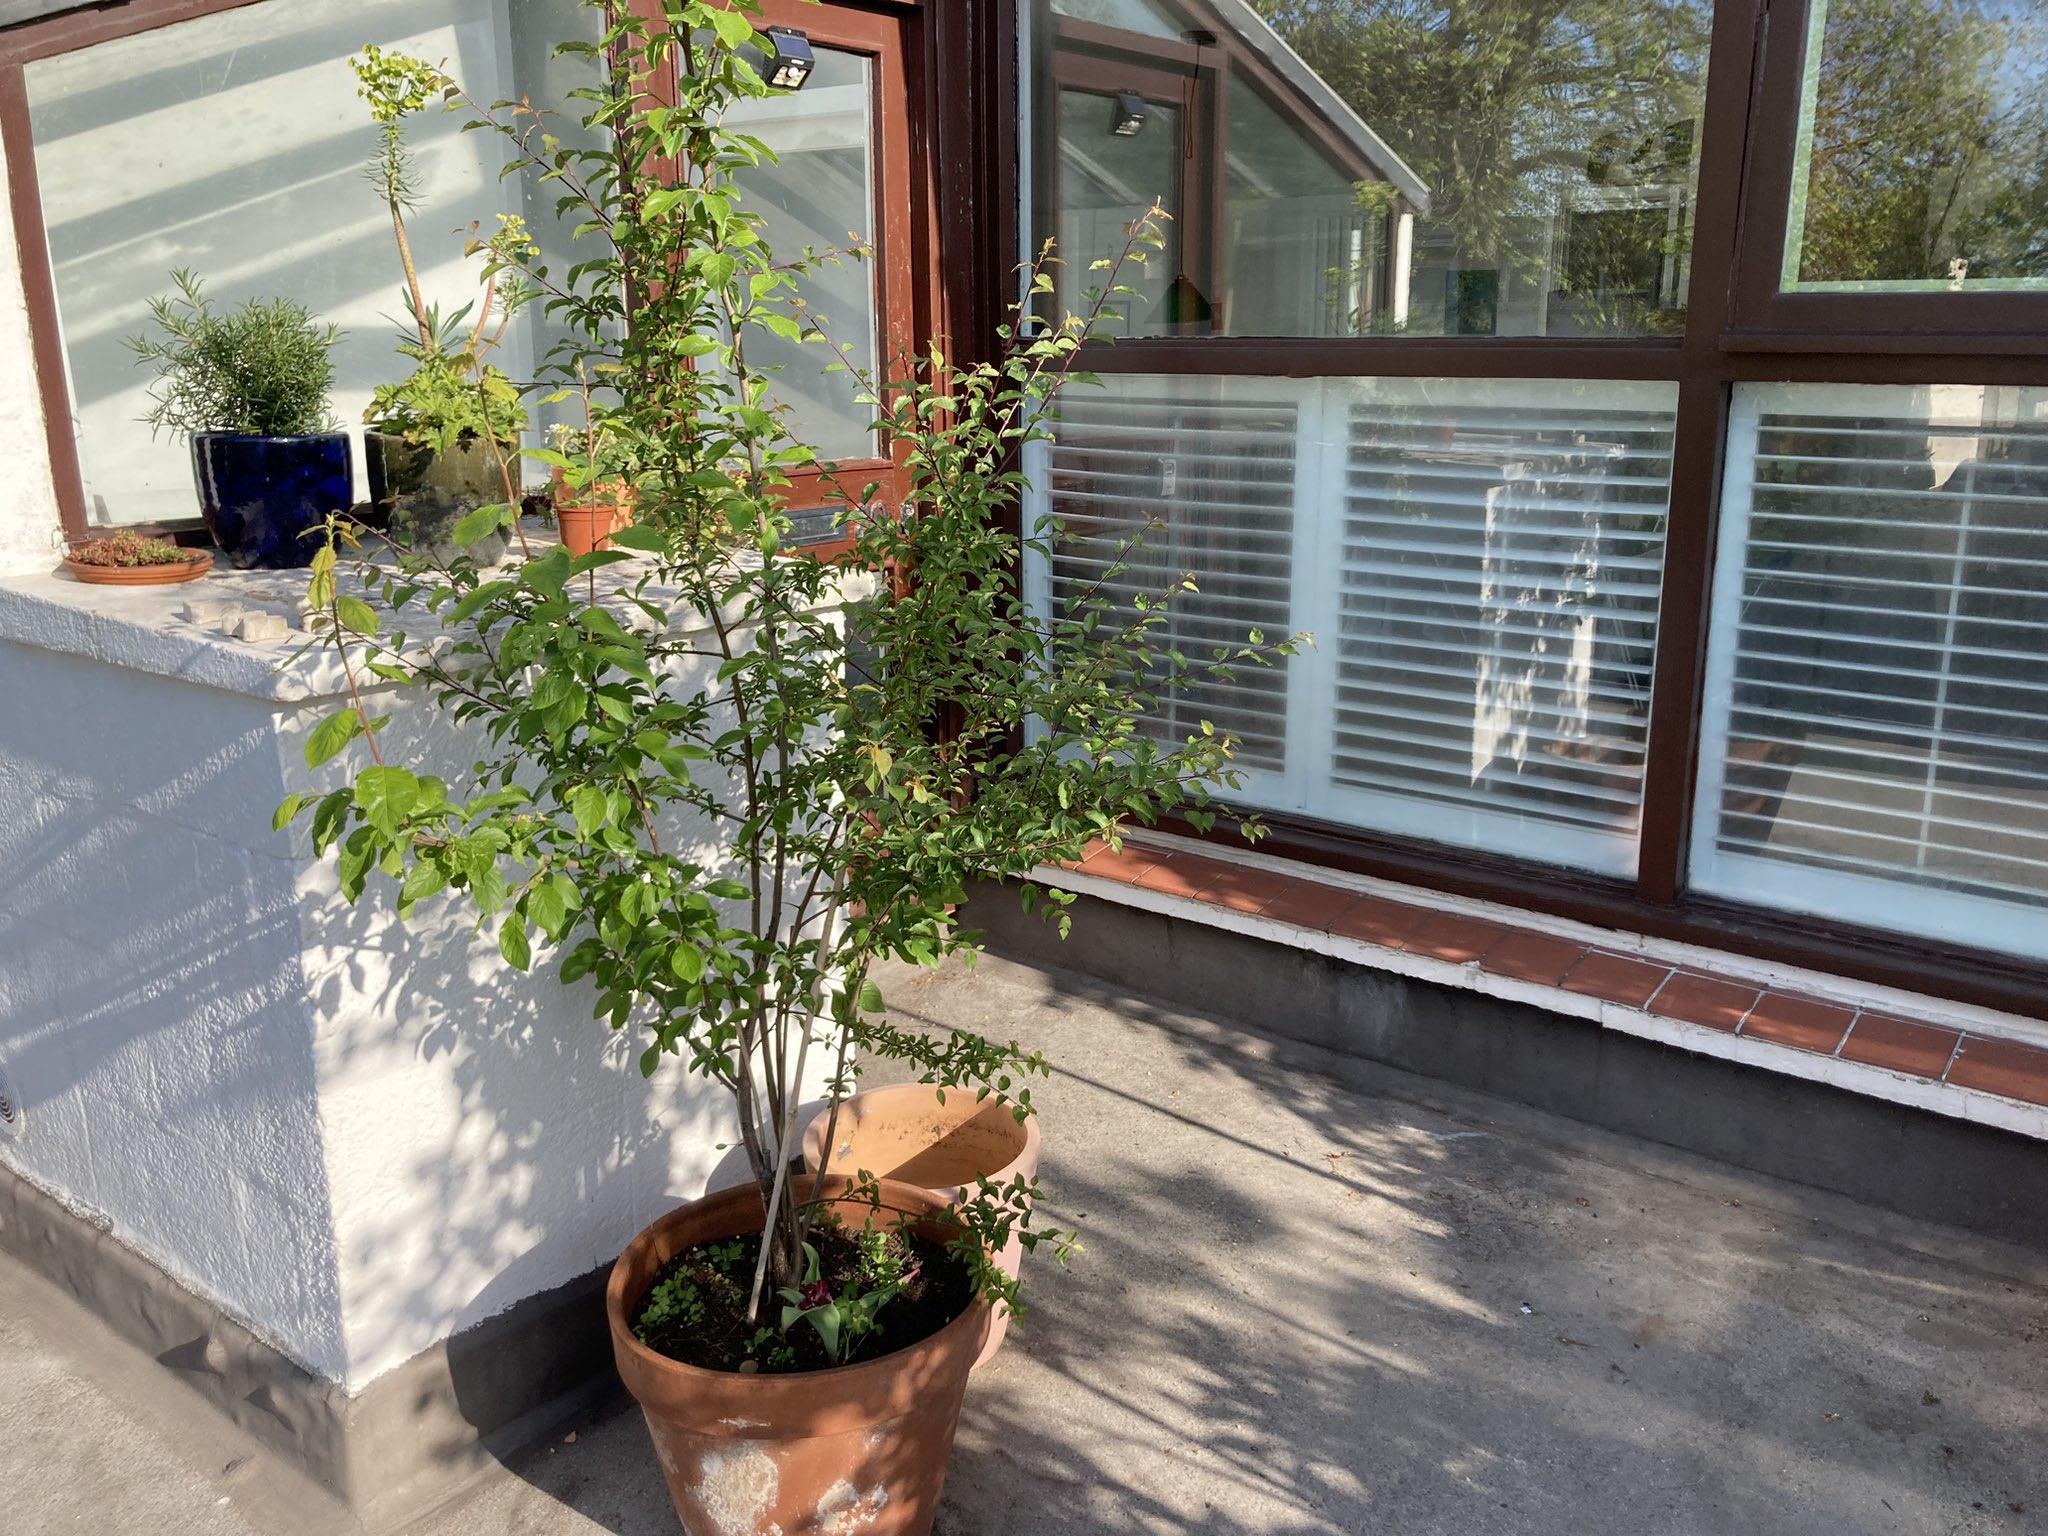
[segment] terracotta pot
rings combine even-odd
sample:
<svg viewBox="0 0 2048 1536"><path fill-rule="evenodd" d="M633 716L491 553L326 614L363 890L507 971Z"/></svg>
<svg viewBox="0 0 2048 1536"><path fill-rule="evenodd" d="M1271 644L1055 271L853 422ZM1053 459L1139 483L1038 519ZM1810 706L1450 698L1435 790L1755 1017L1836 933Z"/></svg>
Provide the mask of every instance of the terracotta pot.
<svg viewBox="0 0 2048 1536"><path fill-rule="evenodd" d="M831 1113L821 1109L807 1128L801 1147L806 1168L850 1177L861 1172L922 1187L949 1203L975 1188L979 1176L1006 1186L1014 1177L1036 1178L1042 1145L1035 1115L1020 1124L1009 1107L993 1099L978 1100L972 1091L946 1090L943 1104L932 1085L903 1085L860 1091L842 1103L829 1163L823 1146ZM1007 1336L1007 1314L995 1318L976 1367L993 1357ZM1022 1241L1014 1235L998 1261L1014 1279L1024 1257Z"/></svg>
<svg viewBox="0 0 2048 1536"><path fill-rule="evenodd" d="M691 1536L822 1536L846 1530L868 1536L927 1536L936 1514L968 1375L989 1323L990 1309L980 1298L937 1334L886 1356L826 1371L779 1375L747 1375L702 1369L671 1360L639 1343L629 1322L662 1267L674 1254L702 1242L761 1230L760 1192L748 1184L691 1202L649 1227L626 1249L612 1271L605 1301L619 1373L644 1412L682 1527ZM944 1203L916 1186L886 1181L880 1186L888 1208L933 1217L929 1235L944 1236ZM863 1224L874 1214L863 1200L834 1204L849 1225ZM843 1193L849 1181L834 1178L825 1185L828 1198Z"/></svg>
<svg viewBox="0 0 2048 1536"><path fill-rule="evenodd" d="M601 481L591 487L582 500L573 499L563 482L561 470L554 470L554 506L562 543L573 557L612 547L611 536L634 522L634 500L632 487L617 481Z"/></svg>
<svg viewBox="0 0 2048 1536"><path fill-rule="evenodd" d="M185 561L169 564L127 567L91 565L65 556L64 565L80 582L114 586L147 586L181 584L201 578L211 571L213 563L212 553L198 551Z"/></svg>

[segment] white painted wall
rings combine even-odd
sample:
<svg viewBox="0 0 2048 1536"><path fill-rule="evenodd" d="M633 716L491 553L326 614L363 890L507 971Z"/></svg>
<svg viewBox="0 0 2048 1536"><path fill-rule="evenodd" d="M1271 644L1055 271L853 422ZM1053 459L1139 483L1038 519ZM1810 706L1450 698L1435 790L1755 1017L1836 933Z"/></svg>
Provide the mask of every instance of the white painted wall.
<svg viewBox="0 0 2048 1536"><path fill-rule="evenodd" d="M301 755L304 732L336 706L331 666L287 660L299 637L260 646L220 638L221 615L288 607L300 576L218 575L191 595L105 594L50 575L0 581L0 1055L27 1107L27 1134L0 1146L0 1159L109 1224L114 1232L316 1371L355 1389L461 1328L610 1261L638 1227L699 1192L733 1133L724 1093L690 1081L671 1059L649 1084L637 1072L638 1043L592 1021L589 990L511 972L452 904L397 925L386 895L352 910L336 895L332 869L304 858L303 833L272 833L269 817L286 790L314 787ZM391 698L387 752L453 779L474 756L423 698ZM681 825L665 829L672 847L704 842Z"/></svg>

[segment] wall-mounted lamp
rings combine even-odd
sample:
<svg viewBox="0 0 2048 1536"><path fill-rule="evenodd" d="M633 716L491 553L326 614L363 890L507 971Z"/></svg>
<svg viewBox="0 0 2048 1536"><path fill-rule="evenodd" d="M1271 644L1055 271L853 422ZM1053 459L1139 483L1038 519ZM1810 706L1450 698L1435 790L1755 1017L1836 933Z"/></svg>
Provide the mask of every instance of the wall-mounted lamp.
<svg viewBox="0 0 2048 1536"><path fill-rule="evenodd" d="M1135 92L1122 92L1116 97L1111 125L1111 134L1121 137L1134 137L1141 132L1149 118L1150 110L1144 99Z"/></svg>
<svg viewBox="0 0 2048 1536"><path fill-rule="evenodd" d="M793 28L776 26L766 29L765 34L771 53L764 73L768 84L780 90L797 91L803 87L815 69L816 61L810 41L805 33Z"/></svg>

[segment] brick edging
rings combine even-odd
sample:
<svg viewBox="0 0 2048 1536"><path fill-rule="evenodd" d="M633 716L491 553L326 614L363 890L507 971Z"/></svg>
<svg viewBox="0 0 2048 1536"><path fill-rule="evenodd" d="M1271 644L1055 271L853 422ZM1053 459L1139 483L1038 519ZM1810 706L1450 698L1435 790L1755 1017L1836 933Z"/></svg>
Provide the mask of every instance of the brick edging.
<svg viewBox="0 0 2048 1536"><path fill-rule="evenodd" d="M1634 1033L1662 1034L1671 1025L1676 1042L1747 1062L2048 1139L2048 1049L1917 1017L1897 1008L1848 1004L1700 963L1682 963L1463 911L1452 911L1325 882L1278 861L1234 862L1150 842L1126 840L1116 849L1098 841L1080 864L1066 869L1114 900L1117 886L1162 899L1195 920L1227 924L1251 918L1269 936L1321 949L1336 944L1362 964L1395 959L1450 971L1439 979L1533 1002ZM1056 884L1064 872L1048 869L1039 878Z"/></svg>

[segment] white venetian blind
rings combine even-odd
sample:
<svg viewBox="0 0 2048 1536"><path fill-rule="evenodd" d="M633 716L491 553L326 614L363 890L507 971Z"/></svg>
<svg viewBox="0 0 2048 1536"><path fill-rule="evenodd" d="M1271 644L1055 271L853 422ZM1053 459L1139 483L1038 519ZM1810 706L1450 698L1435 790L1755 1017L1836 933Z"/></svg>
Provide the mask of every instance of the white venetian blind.
<svg viewBox="0 0 2048 1536"><path fill-rule="evenodd" d="M2048 954L2048 611L2048 393L1939 386L1741 386L1733 410L1694 863L1701 887L1887 927L2036 955Z"/></svg>
<svg viewBox="0 0 2048 1536"><path fill-rule="evenodd" d="M1327 540L1339 582L1326 645L1334 665L1328 770L1333 802L1352 821L1452 843L1622 873L1635 866L1670 468L1672 401L1667 386L1387 380L1366 382L1345 410L1341 523Z"/></svg>
<svg viewBox="0 0 2048 1536"><path fill-rule="evenodd" d="M1199 667L1220 647L1243 646L1252 630L1278 641L1290 633L1298 410L1293 398L1191 400L1170 389L1119 386L1112 391L1075 389L1065 397L1050 456L1049 507L1061 527L1048 578L1053 611L1064 613L1080 594L1098 589L1127 622L1138 598L1162 595L1183 573L1195 576L1199 591L1175 595L1154 645L1175 647ZM1163 736L1182 740L1207 720L1240 740L1240 761L1250 769L1278 772L1285 756L1287 664L1239 670L1229 681L1198 679L1165 690L1155 719Z"/></svg>

